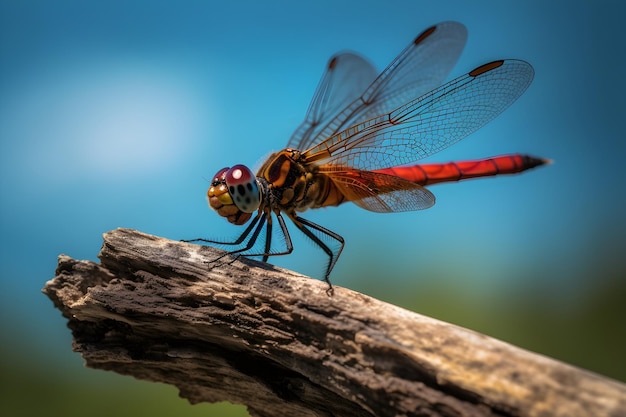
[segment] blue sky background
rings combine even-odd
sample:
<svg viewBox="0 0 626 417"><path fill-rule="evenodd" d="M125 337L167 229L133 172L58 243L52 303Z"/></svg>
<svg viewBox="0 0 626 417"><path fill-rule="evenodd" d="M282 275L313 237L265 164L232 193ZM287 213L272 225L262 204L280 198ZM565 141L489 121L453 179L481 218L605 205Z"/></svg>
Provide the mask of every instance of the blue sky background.
<svg viewBox="0 0 626 417"><path fill-rule="evenodd" d="M626 328L624 324L626 289L626 195L624 191L624 97L626 93L622 2L375 1L255 2L158 2L6 1L0 2L0 304L3 345L3 377L22 375L0 402L27 413L39 410L37 404L24 405L15 394L33 395L33 380L38 391L54 392L46 405L49 415L81 415L93 405L104 413L121 410L93 393L105 389L127 409L156 415L245 414L242 407L192 406L176 398L176 390L82 368L80 356L71 352L71 337L63 319L40 290L54 274L57 254L96 261L102 233L121 226L171 238L230 237L241 231L208 210L205 199L207 181L221 167L241 163L256 167L270 151L281 149L303 117L329 56L343 49L365 54L380 70L422 30L439 21L456 20L468 27L468 44L450 78L497 58L520 58L533 64L536 74L530 89L503 115L464 141L430 158L428 162L467 159L519 152L555 159L555 164L517 176L434 186L438 204L426 211L388 215L372 214L352 205L309 213L307 217L343 235L348 244L332 276L334 282L405 307L473 329L625 381ZM317 277L323 272L325 255L294 231L296 252L275 263ZM75 403L79 388L85 403Z"/></svg>

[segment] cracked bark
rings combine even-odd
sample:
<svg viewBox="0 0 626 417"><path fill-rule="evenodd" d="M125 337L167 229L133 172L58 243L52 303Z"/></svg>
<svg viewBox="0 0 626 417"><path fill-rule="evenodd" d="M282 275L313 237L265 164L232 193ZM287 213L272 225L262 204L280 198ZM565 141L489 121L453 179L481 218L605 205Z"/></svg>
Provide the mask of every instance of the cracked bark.
<svg viewBox="0 0 626 417"><path fill-rule="evenodd" d="M99 264L60 256L55 278L42 289L67 319L74 338L73 348L81 354L89 367L108 370L140 379L173 384L190 403L226 401L246 405L251 416L613 416L626 415L626 385L468 330L420 315L337 286L333 297L327 297L324 282L244 258L208 269L207 262L223 253L216 249L167 240L124 228L105 233Z"/></svg>

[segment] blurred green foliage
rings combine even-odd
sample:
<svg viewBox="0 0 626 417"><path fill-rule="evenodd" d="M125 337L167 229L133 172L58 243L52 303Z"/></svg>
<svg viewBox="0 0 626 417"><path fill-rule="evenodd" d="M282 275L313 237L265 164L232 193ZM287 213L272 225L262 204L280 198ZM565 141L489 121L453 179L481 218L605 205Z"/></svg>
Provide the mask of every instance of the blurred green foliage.
<svg viewBox="0 0 626 417"><path fill-rule="evenodd" d="M179 397L177 389L167 385L136 380L130 377L81 367L78 353L75 361L63 361L59 363L45 363L38 358L26 357L19 354L31 350L26 348L15 352L2 352L2 361L0 365L0 415L8 417L31 417L35 416L58 417L88 416L93 417L127 416L148 415L152 417L174 416L179 417L208 417L213 416L236 417L249 416L244 406L238 406L227 403L191 405L188 401Z"/></svg>

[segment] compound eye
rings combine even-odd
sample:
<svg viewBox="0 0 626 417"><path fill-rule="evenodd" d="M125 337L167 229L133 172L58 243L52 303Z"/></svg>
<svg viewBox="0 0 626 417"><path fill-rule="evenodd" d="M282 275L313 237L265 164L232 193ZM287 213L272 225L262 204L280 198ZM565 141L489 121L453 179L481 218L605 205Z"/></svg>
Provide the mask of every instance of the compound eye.
<svg viewBox="0 0 626 417"><path fill-rule="evenodd" d="M225 180L226 172L231 168L227 167L226 167L221 169L214 175L212 182L213 187L214 186L218 186L220 184L225 182Z"/></svg>
<svg viewBox="0 0 626 417"><path fill-rule="evenodd" d="M251 213L259 209L261 197L256 178L250 169L243 165L236 165L226 171L225 176L225 181L232 199L234 203L242 212Z"/></svg>

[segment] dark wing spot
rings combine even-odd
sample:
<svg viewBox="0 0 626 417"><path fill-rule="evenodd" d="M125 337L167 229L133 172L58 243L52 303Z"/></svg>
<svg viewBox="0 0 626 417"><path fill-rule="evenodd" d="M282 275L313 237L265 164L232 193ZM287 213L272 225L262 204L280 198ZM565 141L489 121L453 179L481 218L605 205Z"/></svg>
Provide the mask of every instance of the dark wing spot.
<svg viewBox="0 0 626 417"><path fill-rule="evenodd" d="M500 61L495 61L482 65L475 69L470 72L469 73L470 76L475 77L501 66L504 62L503 60L498 60Z"/></svg>

